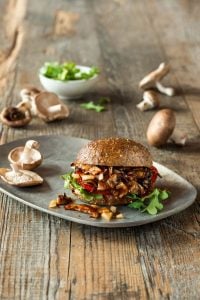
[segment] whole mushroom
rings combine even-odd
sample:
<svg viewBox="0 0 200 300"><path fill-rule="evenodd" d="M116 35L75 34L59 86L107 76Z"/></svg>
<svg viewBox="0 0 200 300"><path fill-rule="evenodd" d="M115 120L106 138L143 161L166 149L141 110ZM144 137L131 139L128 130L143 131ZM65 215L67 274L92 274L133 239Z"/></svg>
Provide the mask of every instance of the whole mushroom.
<svg viewBox="0 0 200 300"><path fill-rule="evenodd" d="M25 126L30 123L31 119L32 119L30 111L28 107L26 107L10 106L11 107L6 107L1 111L0 115L0 119L2 123L10 127L21 127Z"/></svg>
<svg viewBox="0 0 200 300"><path fill-rule="evenodd" d="M143 95L143 99L140 103L136 105L139 110L141 111L145 111L153 109L160 106L160 101L158 95L155 91L151 90L146 90L148 91L144 91Z"/></svg>
<svg viewBox="0 0 200 300"><path fill-rule="evenodd" d="M164 94L169 96L173 96L175 93L175 92L174 88L168 87L163 86L161 82L162 79L169 73L170 69L169 65L168 65L163 62L163 63L160 64L158 68L147 75L140 81L139 86L141 89L145 90L155 88L160 92Z"/></svg>
<svg viewBox="0 0 200 300"><path fill-rule="evenodd" d="M16 164L20 169L27 170L32 170L39 166L41 164L42 160L42 156L40 152L38 151L39 145L40 144L36 141L32 140L28 140L25 145L26 146L17 147L11 150L8 156L8 160L13 164Z"/></svg>
<svg viewBox="0 0 200 300"><path fill-rule="evenodd" d="M173 110L169 109L162 109L155 114L149 124L146 135L147 135L147 139L148 143L152 146L159 147L165 144L173 133L176 123L176 118L174 113Z"/></svg>
<svg viewBox="0 0 200 300"><path fill-rule="evenodd" d="M55 93L49 92L40 92L34 99L34 101L37 112L38 117L39 117L46 122L51 122L55 120L61 120L67 118L69 115L69 110L67 106L63 103Z"/></svg>

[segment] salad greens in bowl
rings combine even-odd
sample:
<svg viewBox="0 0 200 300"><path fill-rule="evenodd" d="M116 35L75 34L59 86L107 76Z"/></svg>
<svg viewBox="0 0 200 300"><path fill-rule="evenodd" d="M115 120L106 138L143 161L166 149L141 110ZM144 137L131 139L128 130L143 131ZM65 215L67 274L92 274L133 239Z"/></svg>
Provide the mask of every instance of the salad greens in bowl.
<svg viewBox="0 0 200 300"><path fill-rule="evenodd" d="M87 92L94 86L98 79L99 69L95 67L92 67L76 65L74 62L65 62L61 64L54 62L46 62L40 70L39 73L40 82L47 91L56 93L61 99L73 99L80 98L83 94Z"/></svg>

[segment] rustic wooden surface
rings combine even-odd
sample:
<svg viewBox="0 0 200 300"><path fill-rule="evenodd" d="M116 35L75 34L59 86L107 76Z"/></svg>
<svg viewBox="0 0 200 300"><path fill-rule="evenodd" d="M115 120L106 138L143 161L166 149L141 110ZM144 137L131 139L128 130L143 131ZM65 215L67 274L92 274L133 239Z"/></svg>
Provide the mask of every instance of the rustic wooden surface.
<svg viewBox="0 0 200 300"><path fill-rule="evenodd" d="M190 142L183 148L168 146L162 149L150 149L155 160L166 165L187 179L199 189L200 162L199 158L200 148L200 54L199 50L200 36L200 8L199 1L173 0L164 1L154 0L103 0L99 1L67 0L52 1L0 0L0 109L9 104L19 103L19 90L28 83L40 87L37 72L45 60L73 60L81 64L99 66L101 70L101 79L93 94L86 96L84 100L96 99L103 95L108 96L113 100L106 111L100 114L83 110L79 105L81 101L68 101L71 114L66 121L47 124L36 118L26 129L14 129L3 127L1 138L1 143L35 135L64 133L68 135L86 138L93 138L118 135L137 139L146 144L145 131L149 121L155 112L140 113L135 106L141 98L141 93L138 89L138 81L162 61L170 62L173 70L165 80L166 84L176 87L178 95L172 98L161 96L162 103L161 107L170 107L175 110L177 118L177 127L188 134ZM135 228L109 229L94 228L64 221L27 207L1 193L0 210L0 299L71 299L75 300L108 299L200 299L200 234L199 197L191 207L178 214L156 223Z"/></svg>

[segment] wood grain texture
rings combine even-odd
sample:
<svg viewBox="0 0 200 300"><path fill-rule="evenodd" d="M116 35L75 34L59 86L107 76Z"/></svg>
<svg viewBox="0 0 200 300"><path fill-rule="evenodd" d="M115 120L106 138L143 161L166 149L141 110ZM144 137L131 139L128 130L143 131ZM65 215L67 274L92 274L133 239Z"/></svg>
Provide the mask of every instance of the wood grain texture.
<svg viewBox="0 0 200 300"><path fill-rule="evenodd" d="M150 148L155 160L169 167L190 181L200 192L199 173L200 133L199 80L199 1L171 0L167 1L149 0L135 0L87 1L78 0L40 1L40 5L34 1L2 1L0 3L1 10L5 12L5 22L0 21L1 25L0 38L1 42L0 70L6 70L2 66L7 64L8 55L17 29L25 26L26 33L21 41L16 54L9 70L0 82L0 109L7 105L19 103L19 90L27 84L32 84L40 87L37 72L44 61L70 59L84 65L98 65L102 71L101 79L93 92L76 101L68 101L70 115L68 120L47 124L35 117L27 128L14 129L3 126L1 143L35 135L50 134L63 134L91 139L118 135L136 139L147 145L145 133L149 122L155 112L151 111L143 113L136 109L136 104L140 101L142 93L138 88L138 82L150 71L157 67L161 61L169 62L173 71L165 78L165 83L174 86L178 92L172 99L161 95L161 108L170 107L176 112L177 126L189 135L189 143L183 148L169 145L161 149ZM156 223L135 228L113 229L94 228L64 221L29 208L1 194L0 209L0 300L25 299L119 300L134 299L199 299L200 281L200 237L199 196L194 204L183 212ZM55 19L58 10L79 17L72 27L73 34L55 35ZM81 109L79 104L83 101L95 100L104 95L112 98L107 110L100 114Z"/></svg>

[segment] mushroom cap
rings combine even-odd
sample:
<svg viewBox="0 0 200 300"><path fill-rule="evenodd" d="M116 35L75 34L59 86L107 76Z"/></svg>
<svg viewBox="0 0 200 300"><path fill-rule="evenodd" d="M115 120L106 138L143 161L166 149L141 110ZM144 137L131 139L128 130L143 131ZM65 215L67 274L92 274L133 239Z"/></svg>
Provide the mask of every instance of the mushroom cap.
<svg viewBox="0 0 200 300"><path fill-rule="evenodd" d="M164 145L167 141L171 135L175 127L176 121L175 115L172 109L162 109L155 114L149 124L147 131L147 139L149 144L153 146L158 147Z"/></svg>
<svg viewBox="0 0 200 300"><path fill-rule="evenodd" d="M162 80L162 78L168 74L170 70L170 66L163 62L164 63L161 63L157 69L151 72L147 75L140 81L139 86L142 89L146 89L150 88L155 87L155 83L161 80Z"/></svg>
<svg viewBox="0 0 200 300"><path fill-rule="evenodd" d="M63 103L55 93L49 92L41 92L34 98L34 102L36 107L38 116L46 122L50 122L55 120L59 120L67 118L69 115L69 110L67 106ZM61 110L56 112L51 112L47 109L49 108L57 105L61 105Z"/></svg>
<svg viewBox="0 0 200 300"><path fill-rule="evenodd" d="M24 113L25 117L23 119L15 120L12 121L7 119L6 116L6 112L7 114L8 107L6 107L1 111L0 115L0 119L2 123L10 127L15 127L13 128L22 127L28 125L32 119L30 111L28 108L25 111L24 108L16 107L17 109L23 113Z"/></svg>
<svg viewBox="0 0 200 300"><path fill-rule="evenodd" d="M16 163L19 167L20 168L24 170L32 170L36 168L40 165L42 161L42 157L41 153L37 150L32 148L31 150L30 148L30 162L23 162L22 158L23 150L24 152L24 148L22 145L21 147L17 147L11 150L8 156L8 160L12 163Z"/></svg>
<svg viewBox="0 0 200 300"><path fill-rule="evenodd" d="M11 170L6 168L0 168L0 178L5 182L11 185L20 187L24 187L38 185L43 183L43 178L34 172L26 170L20 170L20 172L15 173Z"/></svg>

